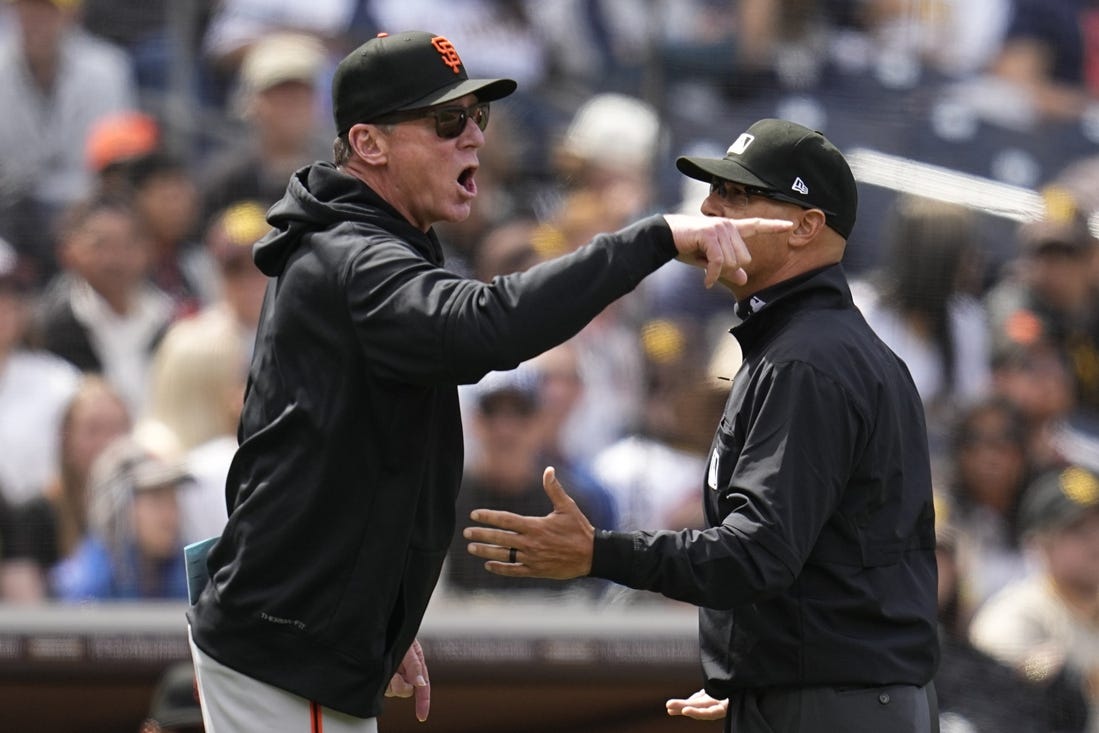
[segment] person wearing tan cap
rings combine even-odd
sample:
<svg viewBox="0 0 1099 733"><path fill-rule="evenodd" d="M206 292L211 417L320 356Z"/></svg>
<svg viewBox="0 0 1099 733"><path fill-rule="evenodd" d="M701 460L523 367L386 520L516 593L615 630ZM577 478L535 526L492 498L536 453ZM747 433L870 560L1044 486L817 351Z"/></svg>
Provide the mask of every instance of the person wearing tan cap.
<svg viewBox="0 0 1099 733"><path fill-rule="evenodd" d="M273 230L253 247L254 261L270 277L238 433L240 442L227 483L228 523L204 562L210 576L188 616L208 732L271 730L375 731L385 696L413 697L416 718L426 720L431 702L427 668L416 634L437 580L455 527L455 502L463 467L463 440L457 386L514 366L574 335L599 312L673 258L707 269L706 282L743 282L747 238L790 228L785 220L652 216L552 261L485 283L448 270L433 225L468 218L478 194L479 155L487 140L491 105L516 90L513 80L470 78L459 52L444 36L422 31L407 31L370 39L339 62L332 84L336 135L332 163L318 162L294 173L284 197L267 212Z"/></svg>
<svg viewBox="0 0 1099 733"><path fill-rule="evenodd" d="M1082 730L1092 733L1099 731L1099 475L1083 465L1067 464L1039 475L1027 488L1020 505L1021 533L1036 559L1037 568L1027 577L1013 582L992 597L975 613L968 632L975 647L1016 669L1025 679L1044 690L1057 686L1079 692L1087 702L1087 710L1063 709L1058 730ZM1067 724L1074 718L1087 727Z"/></svg>
<svg viewBox="0 0 1099 733"><path fill-rule="evenodd" d="M265 36L249 47L239 70L235 110L244 124L240 141L213 154L202 175L204 217L208 219L234 202L244 199L256 199L266 207L281 198L291 174L299 168L324 155L328 145L321 115L320 80L326 61L326 50L317 38L304 34L283 32Z"/></svg>

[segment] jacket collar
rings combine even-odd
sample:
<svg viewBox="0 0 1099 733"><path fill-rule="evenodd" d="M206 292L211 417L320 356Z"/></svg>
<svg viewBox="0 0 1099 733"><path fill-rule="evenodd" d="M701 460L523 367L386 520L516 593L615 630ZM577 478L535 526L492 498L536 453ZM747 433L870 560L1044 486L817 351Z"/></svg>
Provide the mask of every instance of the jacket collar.
<svg viewBox="0 0 1099 733"><path fill-rule="evenodd" d="M750 337L763 326L773 326L774 319L793 308L801 309L806 307L837 308L853 306L852 297L846 276L841 264L833 264L807 272L764 289L737 303L736 314L738 321L730 330L738 339Z"/></svg>

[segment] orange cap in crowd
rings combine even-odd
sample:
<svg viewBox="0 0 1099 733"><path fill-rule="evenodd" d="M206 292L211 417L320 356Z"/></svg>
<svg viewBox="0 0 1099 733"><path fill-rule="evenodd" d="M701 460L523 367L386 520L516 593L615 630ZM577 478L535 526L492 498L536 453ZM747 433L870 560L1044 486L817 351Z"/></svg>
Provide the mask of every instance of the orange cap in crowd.
<svg viewBox="0 0 1099 733"><path fill-rule="evenodd" d="M148 154L156 149L160 140L159 126L155 119L144 113L133 111L128 111L104 117L94 125L88 137L85 149L87 165L96 173L100 173L111 165L133 159Z"/></svg>

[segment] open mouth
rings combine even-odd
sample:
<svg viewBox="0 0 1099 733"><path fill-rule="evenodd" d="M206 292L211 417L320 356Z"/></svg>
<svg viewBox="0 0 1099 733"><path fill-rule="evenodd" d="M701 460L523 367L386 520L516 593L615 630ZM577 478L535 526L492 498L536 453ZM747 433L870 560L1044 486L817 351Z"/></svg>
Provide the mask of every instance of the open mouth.
<svg viewBox="0 0 1099 733"><path fill-rule="evenodd" d="M458 184L468 193L472 196L476 195L477 189L476 183L474 177L476 170L476 166L470 166L462 171L457 180Z"/></svg>

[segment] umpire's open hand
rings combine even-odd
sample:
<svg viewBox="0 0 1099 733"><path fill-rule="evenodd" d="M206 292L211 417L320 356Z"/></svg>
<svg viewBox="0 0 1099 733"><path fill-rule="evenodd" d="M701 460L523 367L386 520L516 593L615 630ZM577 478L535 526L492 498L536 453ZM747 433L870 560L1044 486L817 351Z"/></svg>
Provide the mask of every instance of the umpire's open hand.
<svg viewBox="0 0 1099 733"><path fill-rule="evenodd" d="M742 268L752 260L744 239L757 235L783 232L792 228L794 223L784 220L759 218L733 219L708 216L669 214L663 217L671 229L679 260L705 269L705 286L709 288L721 279L742 286L747 280L747 272Z"/></svg>
<svg viewBox="0 0 1099 733"><path fill-rule="evenodd" d="M719 700L712 697L704 690L699 690L686 699L671 699L666 702L666 709L669 716L681 716L701 720L715 720L723 718L727 715L729 701L727 698Z"/></svg>
<svg viewBox="0 0 1099 733"><path fill-rule="evenodd" d="M543 487L553 506L553 512L543 517L525 516L503 511L476 509L470 515L473 520L490 527L467 527L462 534L464 538L471 541L467 548L470 554L487 560L484 567L489 571L503 576L549 578L563 580L587 575L591 570L594 528L556 478L555 468L549 467L544 470Z"/></svg>

